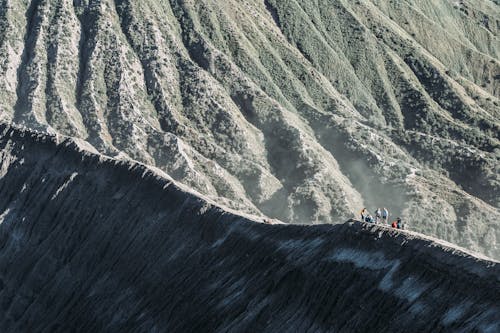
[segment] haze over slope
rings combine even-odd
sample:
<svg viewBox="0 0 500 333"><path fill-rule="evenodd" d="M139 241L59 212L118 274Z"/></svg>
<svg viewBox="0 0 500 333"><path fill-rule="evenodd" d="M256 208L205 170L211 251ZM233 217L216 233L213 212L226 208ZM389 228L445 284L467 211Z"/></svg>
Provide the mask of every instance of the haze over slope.
<svg viewBox="0 0 500 333"><path fill-rule="evenodd" d="M23 131L0 124L0 305L0 331L5 332L200 332L307 332L497 332L500 328L500 267L498 263L475 257L456 248L414 235L359 223L331 226L266 225L228 212L181 188L169 179L143 165L128 161L117 161L89 152L81 143L29 131Z"/></svg>
<svg viewBox="0 0 500 333"><path fill-rule="evenodd" d="M0 0L0 119L84 139L104 154L135 159L160 168L176 179L228 206L297 223L341 222L366 205L370 210L385 204L409 222L412 228L499 258L500 182L499 176L500 6L488 0L450 1L251 0L218 0L72 1L66 0L16 1Z"/></svg>

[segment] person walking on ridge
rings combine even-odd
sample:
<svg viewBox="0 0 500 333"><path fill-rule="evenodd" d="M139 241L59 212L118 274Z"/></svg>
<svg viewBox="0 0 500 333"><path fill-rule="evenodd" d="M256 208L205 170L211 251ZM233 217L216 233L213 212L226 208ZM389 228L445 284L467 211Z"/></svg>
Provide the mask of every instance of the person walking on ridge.
<svg viewBox="0 0 500 333"><path fill-rule="evenodd" d="M367 212L366 208L363 208L361 212L360 211L361 217L361 221L365 221L365 217L366 218L368 214L368 210Z"/></svg>
<svg viewBox="0 0 500 333"><path fill-rule="evenodd" d="M376 224L380 223L380 220L382 215L381 215L382 213L380 208L377 208L376 212L375 210L375 222Z"/></svg>
<svg viewBox="0 0 500 333"><path fill-rule="evenodd" d="M403 226L402 221L400 217L399 217L394 221L393 221L391 225L393 227L391 228L403 229Z"/></svg>
<svg viewBox="0 0 500 333"><path fill-rule="evenodd" d="M382 211L382 218L384 222L384 224L388 224L388 220L389 214L388 210L384 207Z"/></svg>

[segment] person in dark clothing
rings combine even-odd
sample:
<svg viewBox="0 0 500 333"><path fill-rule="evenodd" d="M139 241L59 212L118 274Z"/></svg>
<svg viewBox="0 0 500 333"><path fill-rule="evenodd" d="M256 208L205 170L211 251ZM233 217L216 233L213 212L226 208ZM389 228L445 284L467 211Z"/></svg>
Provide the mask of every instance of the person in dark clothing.
<svg viewBox="0 0 500 333"><path fill-rule="evenodd" d="M363 220L364 222L367 216L368 216L368 212L366 208L363 208L361 212L360 213L362 222Z"/></svg>

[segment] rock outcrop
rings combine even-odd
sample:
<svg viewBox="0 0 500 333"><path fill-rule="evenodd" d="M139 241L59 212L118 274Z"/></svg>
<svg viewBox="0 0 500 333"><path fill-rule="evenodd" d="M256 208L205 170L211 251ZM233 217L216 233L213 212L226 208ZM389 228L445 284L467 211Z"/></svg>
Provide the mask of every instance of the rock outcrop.
<svg viewBox="0 0 500 333"><path fill-rule="evenodd" d="M409 332L498 332L500 328L500 267L498 263L420 235L352 222L341 225L269 225L225 210L170 179L160 171L131 161L118 161L93 152L85 142L0 125L0 332L132 331L143 332L221 332L225 331L284 332L296 331L332 332Z"/></svg>

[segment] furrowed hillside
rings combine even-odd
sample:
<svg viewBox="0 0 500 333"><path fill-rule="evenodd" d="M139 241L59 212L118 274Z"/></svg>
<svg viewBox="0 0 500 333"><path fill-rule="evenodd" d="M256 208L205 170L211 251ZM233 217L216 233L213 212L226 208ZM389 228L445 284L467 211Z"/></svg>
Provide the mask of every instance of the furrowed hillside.
<svg viewBox="0 0 500 333"><path fill-rule="evenodd" d="M58 0L24 1L0 0L0 120L51 133L58 133L85 140L102 154L125 160L130 158L155 167L217 202L243 212L265 215L292 223L341 223L366 207L370 210L385 206L408 222L409 227L500 259L500 172L499 168L500 102L500 5L488 0L439 1L339 0L208 0L80 1Z"/></svg>

